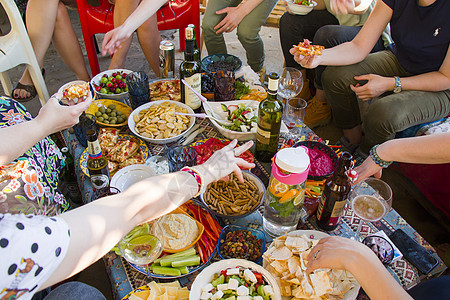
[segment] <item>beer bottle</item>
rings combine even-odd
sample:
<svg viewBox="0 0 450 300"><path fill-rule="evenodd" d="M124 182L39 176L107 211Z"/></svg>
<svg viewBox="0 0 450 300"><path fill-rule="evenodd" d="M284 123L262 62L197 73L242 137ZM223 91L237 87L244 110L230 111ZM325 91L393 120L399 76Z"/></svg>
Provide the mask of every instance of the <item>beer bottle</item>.
<svg viewBox="0 0 450 300"><path fill-rule="evenodd" d="M72 202L79 205L83 203L82 200L82 196L78 186L77 178L75 173L74 160L67 147L62 147L61 152L66 156L65 164L66 164L62 171L59 183L58 184L58 188L63 195Z"/></svg>
<svg viewBox="0 0 450 300"><path fill-rule="evenodd" d="M95 190L104 188L109 187L110 181L110 176L108 166L108 160L102 155L102 151L99 143L97 134L96 130L88 130L88 149L89 157L87 163L87 167L90 175L91 183Z"/></svg>
<svg viewBox="0 0 450 300"><path fill-rule="evenodd" d="M345 205L347 200L347 197L351 189L351 184L347 175L347 170L350 169L352 161L352 155L347 152L342 152L337 169L331 177L327 179L324 185L324 190L317 211L317 223L320 228L327 231L331 231L335 229L339 223Z"/></svg>
<svg viewBox="0 0 450 300"><path fill-rule="evenodd" d="M262 162L270 162L273 157L276 153L278 149L278 143L282 117L283 107L282 103L277 98L277 93L279 76L276 72L269 73L268 94L267 98L260 103L259 108L257 124L255 155L258 160Z"/></svg>
<svg viewBox="0 0 450 300"><path fill-rule="evenodd" d="M180 79L185 79L186 82L199 93L201 93L201 69L200 62L194 58L194 50L193 29L188 26L185 30L186 41L185 48L185 60L181 63L180 68ZM182 83L180 83L181 89L181 101L187 105L191 108L196 112L200 112L201 105L201 101L199 97Z"/></svg>
<svg viewBox="0 0 450 300"><path fill-rule="evenodd" d="M194 49L193 54L194 56L194 60L199 61L201 61L201 53L197 43L195 32L195 25L193 24L189 24L188 27L191 28L192 28L193 35Z"/></svg>

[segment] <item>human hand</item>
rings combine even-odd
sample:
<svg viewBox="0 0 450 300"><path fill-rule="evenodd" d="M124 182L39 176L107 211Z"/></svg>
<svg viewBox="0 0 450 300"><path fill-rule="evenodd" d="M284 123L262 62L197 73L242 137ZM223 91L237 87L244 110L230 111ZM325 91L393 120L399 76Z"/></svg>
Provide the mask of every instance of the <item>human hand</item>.
<svg viewBox="0 0 450 300"><path fill-rule="evenodd" d="M355 170L358 174L357 180L353 183L354 185L373 175L377 178L381 178L382 174L382 170L383 168L378 165L374 162L370 156L366 158L366 159L362 164L355 168Z"/></svg>
<svg viewBox="0 0 450 300"><path fill-rule="evenodd" d="M69 106L61 105L59 102L63 96L58 93L52 95L48 101L40 110L37 116L34 120L44 129L47 135L71 127L79 122L79 117L90 105L92 101L92 96L90 92L85 100L75 105Z"/></svg>
<svg viewBox="0 0 450 300"><path fill-rule="evenodd" d="M130 32L122 25L106 33L102 44L102 55L106 55L107 52L111 55L113 55L120 47L121 49L121 44L131 36L132 32Z"/></svg>
<svg viewBox="0 0 450 300"><path fill-rule="evenodd" d="M350 14L355 11L355 9L356 5L354 0L330 0L330 7L333 12L337 14L344 14L342 15Z"/></svg>
<svg viewBox="0 0 450 300"><path fill-rule="evenodd" d="M238 9L238 7L226 7L226 8L216 11L216 14L222 14L226 13L227 15L222 21L217 24L214 28L216 30L216 34L219 34L225 32L230 32L234 30L240 23L242 20L246 15L242 9Z"/></svg>
<svg viewBox="0 0 450 300"><path fill-rule="evenodd" d="M294 60L302 66L302 67L311 69L315 68L320 65L321 59L321 55L306 56L300 55L297 51L295 47L290 48L290 53L294 56Z"/></svg>
<svg viewBox="0 0 450 300"><path fill-rule="evenodd" d="M200 173L206 185L212 182L228 176L232 172L234 172L240 181L244 182L242 171L239 167L242 167L246 169L254 168L256 164L247 162L244 159L237 157L253 146L253 141L249 141L242 146L236 147L237 143L237 140L233 140L232 142L223 148L217 151L204 163L195 167Z"/></svg>
<svg viewBox="0 0 450 300"><path fill-rule="evenodd" d="M375 259L374 263L380 262L376 256L368 247L363 244L347 238L336 236L329 236L331 237L322 238L316 246L312 248L307 258L308 262L306 266L307 267L306 272L309 273L320 268L327 268L347 270L351 272L360 266L360 262Z"/></svg>
<svg viewBox="0 0 450 300"><path fill-rule="evenodd" d="M389 90L393 78L383 77L378 75L372 74L368 74L366 75L354 76L354 80L367 80L368 82L363 85L358 84L354 85L350 85L350 87L361 100L366 101L370 100L380 95Z"/></svg>

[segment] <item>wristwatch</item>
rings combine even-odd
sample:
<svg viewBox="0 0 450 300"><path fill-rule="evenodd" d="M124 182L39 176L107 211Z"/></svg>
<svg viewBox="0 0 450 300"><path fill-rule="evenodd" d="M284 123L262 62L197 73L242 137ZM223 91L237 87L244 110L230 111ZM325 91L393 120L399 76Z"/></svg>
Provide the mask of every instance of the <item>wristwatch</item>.
<svg viewBox="0 0 450 300"><path fill-rule="evenodd" d="M400 93L402 90L401 82L399 77L398 76L394 76L395 82L395 88L393 90L394 93Z"/></svg>

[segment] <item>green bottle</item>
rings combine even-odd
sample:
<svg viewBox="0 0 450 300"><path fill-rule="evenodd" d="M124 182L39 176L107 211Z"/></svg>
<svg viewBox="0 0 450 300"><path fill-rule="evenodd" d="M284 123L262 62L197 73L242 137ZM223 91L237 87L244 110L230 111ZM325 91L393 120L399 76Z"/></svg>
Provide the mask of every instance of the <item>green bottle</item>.
<svg viewBox="0 0 450 300"><path fill-rule="evenodd" d="M283 105L277 98L277 93L279 76L276 72L269 73L268 94L267 98L260 103L259 108L257 125L258 124L256 136L256 146L255 155L258 160L262 162L270 162L273 157L276 153L278 149L278 145L283 109Z"/></svg>
<svg viewBox="0 0 450 300"><path fill-rule="evenodd" d="M190 24L189 23L188 28L192 28L193 35L194 47L194 60L201 61L201 53L196 40L195 30L195 26L194 24Z"/></svg>
<svg viewBox="0 0 450 300"><path fill-rule="evenodd" d="M108 165L108 160L103 156L101 147L100 146L96 130L88 130L88 150L89 156L87 162L87 166L92 186L93 186L94 190L97 190L109 187L110 183L110 177Z"/></svg>
<svg viewBox="0 0 450 300"><path fill-rule="evenodd" d="M201 71L202 73L200 62L194 58L194 48L193 29L188 26L185 30L186 35L185 54L185 60L181 63L180 68L180 79L185 79L186 82L200 94L201 92ZM181 84L181 101L190 107L196 112L200 112L201 105L201 101L199 97L192 91L183 84Z"/></svg>

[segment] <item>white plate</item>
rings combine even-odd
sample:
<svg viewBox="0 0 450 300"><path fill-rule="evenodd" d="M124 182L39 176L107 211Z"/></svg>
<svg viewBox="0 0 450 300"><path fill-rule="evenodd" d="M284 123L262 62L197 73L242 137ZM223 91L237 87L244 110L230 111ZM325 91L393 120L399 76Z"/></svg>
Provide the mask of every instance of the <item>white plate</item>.
<svg viewBox="0 0 450 300"><path fill-rule="evenodd" d="M143 136L137 133L135 129L136 123L134 120L134 115L139 113L141 110L150 108L152 106L161 104L165 102L170 102L175 104L180 107L187 109L188 113L194 114L194 111L190 107L183 103L175 101L169 100L158 100L160 101L155 101L144 104L138 107L132 112L128 118L128 125L130 129L135 135L148 142L155 144L165 144L169 143L174 142L179 139L183 136L187 134L194 125L195 123L195 117L190 117L190 122L185 131L178 135L170 138L160 139L154 139Z"/></svg>
<svg viewBox="0 0 450 300"><path fill-rule="evenodd" d="M247 268L262 274L262 275L265 280L273 289L274 293L274 297L272 297L272 300L281 300L281 292L275 279L269 272L259 265L253 262L241 259L226 259L214 263L207 267L202 271L198 275L193 283L191 287L191 291L189 296L189 300L196 300L200 299L201 292L201 288L212 281L214 274L219 273L223 270L230 268L240 267Z"/></svg>
<svg viewBox="0 0 450 300"><path fill-rule="evenodd" d="M130 165L123 168L118 171L114 175L111 180L110 185L119 189L121 192L127 189L131 185L140 181L146 178L156 175L155 171L150 167L146 165L140 164L133 164L135 165Z"/></svg>
<svg viewBox="0 0 450 300"><path fill-rule="evenodd" d="M258 114L259 102L254 100L233 100L235 101L217 102L208 102L215 116L219 116L222 120L227 118L227 113L222 110L221 103L227 106L232 105L246 104L247 106L251 107L256 115ZM214 120L210 119L212 123L220 133L224 136L229 139L236 139L239 141L256 140L256 132L240 132L227 129L221 126ZM285 122L281 122L281 126L280 133L288 133L288 129L284 123ZM203 104L206 114L211 115L213 114Z"/></svg>
<svg viewBox="0 0 450 300"><path fill-rule="evenodd" d="M288 233L286 234L289 236L300 236L305 235L309 238L312 239L320 239L331 236L328 234L320 231L312 230L295 230ZM360 286L359 284L356 280L357 287L350 290L348 292L344 294L344 298L341 300L353 300L357 298L359 292ZM283 295L282 300L288 300L292 299L292 297L284 296ZM263 259L263 266L266 267L267 265L267 261ZM304 299L307 300L309 299Z"/></svg>

